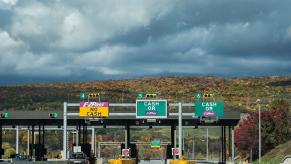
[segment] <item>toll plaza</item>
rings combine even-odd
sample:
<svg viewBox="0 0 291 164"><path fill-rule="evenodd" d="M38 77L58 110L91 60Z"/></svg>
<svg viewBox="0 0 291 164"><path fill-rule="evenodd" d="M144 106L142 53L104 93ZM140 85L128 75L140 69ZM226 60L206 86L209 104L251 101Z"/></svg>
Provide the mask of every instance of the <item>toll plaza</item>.
<svg viewBox="0 0 291 164"><path fill-rule="evenodd" d="M182 133L183 127L217 126L221 127L221 139L219 161L221 163L225 163L227 158L226 151L226 145L230 146L227 150L231 150L232 158L234 157L233 150L233 127L237 125L240 119L240 113L230 109L225 111L218 117L213 117L213 112L217 109L209 110L208 107L215 106L219 107L221 104L204 104L205 110L200 113L209 114L209 117L195 115L195 111L184 110L184 108L192 108L198 104L190 103L168 103L164 100L137 100L137 103L111 103L101 102L97 103L93 102L89 103L64 103L63 111L34 111L17 111L9 112L9 117L0 119L0 141L2 144L2 127L27 127L31 138L29 145L29 155L37 160L44 160L47 152L45 145L45 132L48 127L55 127L63 130L63 160L67 160L70 154L68 138L68 131L73 128L79 132L74 145L80 146L82 152L92 157L92 151L97 151L95 147L88 141L88 135L91 131L92 136L95 136L94 127L118 126L123 127L126 133L124 143L119 144L121 148L120 155L123 149L129 149L130 153L130 158L134 159L138 158L136 147L137 143L131 142L131 131L132 127L148 127L161 126L170 128L170 142L165 146L167 147L166 158L171 159L175 158L172 153L173 148L177 148L177 158L183 157L182 146ZM179 142L175 144L175 131L178 131L178 136ZM166 108L171 107L178 108L178 111L171 111ZM121 108L127 110L109 110L110 107L116 109ZM34 138L35 132L38 132L38 138ZM226 136L227 129L229 135ZM228 137L228 145L226 143ZM3 150L1 145L1 152Z"/></svg>

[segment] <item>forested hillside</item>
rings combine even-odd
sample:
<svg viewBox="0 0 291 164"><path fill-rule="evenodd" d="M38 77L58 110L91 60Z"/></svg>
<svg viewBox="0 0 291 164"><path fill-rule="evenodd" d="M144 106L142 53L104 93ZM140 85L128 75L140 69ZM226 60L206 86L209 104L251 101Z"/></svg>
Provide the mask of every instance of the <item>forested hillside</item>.
<svg viewBox="0 0 291 164"><path fill-rule="evenodd" d="M150 93L156 93L158 98L168 99L169 102L175 102L179 101L186 102L193 102L195 92L209 93L213 93L216 100L225 101L226 106L236 109L251 111L256 109L255 102L258 97L263 101L263 107L269 108L275 99L285 99L290 101L291 85L291 76L286 77L260 77L234 78L228 79L216 77L171 77L149 78L144 78L125 80L119 80L97 81L78 83L61 83L39 84L8 86L4 86L0 87L0 110L46 110L50 109L55 110L61 110L63 101L74 102L80 102L79 94L82 92L90 93L94 92L100 94L101 101L118 102L135 102L136 97L139 92Z"/></svg>

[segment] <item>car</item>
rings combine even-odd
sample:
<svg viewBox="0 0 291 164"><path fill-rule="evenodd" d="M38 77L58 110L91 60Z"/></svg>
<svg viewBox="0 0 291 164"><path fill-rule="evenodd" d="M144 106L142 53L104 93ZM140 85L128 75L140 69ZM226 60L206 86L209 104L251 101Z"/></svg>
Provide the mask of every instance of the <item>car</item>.
<svg viewBox="0 0 291 164"><path fill-rule="evenodd" d="M81 164L89 164L89 159L86 154L82 152L77 152L79 153L72 153L70 159L69 158L69 163L72 164L78 163Z"/></svg>
<svg viewBox="0 0 291 164"><path fill-rule="evenodd" d="M284 157L280 162L280 164L289 164L291 161L291 155L288 155Z"/></svg>
<svg viewBox="0 0 291 164"><path fill-rule="evenodd" d="M18 154L14 154L10 156L12 157L11 158L12 162L17 161L31 161L33 160L29 157L31 156Z"/></svg>

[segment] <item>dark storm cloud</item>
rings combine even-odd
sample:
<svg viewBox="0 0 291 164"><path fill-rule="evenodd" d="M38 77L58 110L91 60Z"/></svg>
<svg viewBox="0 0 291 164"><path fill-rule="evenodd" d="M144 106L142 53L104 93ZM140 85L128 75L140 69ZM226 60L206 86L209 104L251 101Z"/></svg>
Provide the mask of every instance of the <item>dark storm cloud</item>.
<svg viewBox="0 0 291 164"><path fill-rule="evenodd" d="M28 81L26 77L40 81L58 81L82 79L86 80L134 77L146 75L179 74L220 75L224 76L243 75L283 75L290 74L291 66L291 1L284 0L280 1L272 0L267 1L239 0L234 1L228 0L215 1L211 0L162 1L143 1L127 0L123 2L111 0L107 1L41 1L34 0L24 1L9 0L0 2L0 41L5 44L0 44L0 77L7 77L6 83L17 81Z"/></svg>
<svg viewBox="0 0 291 164"><path fill-rule="evenodd" d="M189 44L181 41L180 44L184 44L184 51L198 45L209 53L224 56L275 56L290 60L291 44L291 40L287 33L291 23L289 19L291 2L286 1L282 2L274 1L204 1L188 1L184 3L177 3L174 10L163 18L155 19L145 28L136 29L122 36L118 36L115 41L122 43L126 43L130 46L145 44L150 39L156 41L165 36L189 30L196 27L204 28L209 31L209 39L205 44L198 40ZM169 56L176 51L162 53L161 57L169 60ZM173 48L180 52L181 45L178 44ZM153 49L157 54L160 49ZM159 47L167 43L163 42ZM140 52L146 54L146 52Z"/></svg>
<svg viewBox="0 0 291 164"><path fill-rule="evenodd" d="M7 24L8 26L11 22L11 18L13 13L11 11L7 10L1 10L0 8L0 17L1 15L0 24L0 28L6 29L7 28Z"/></svg>

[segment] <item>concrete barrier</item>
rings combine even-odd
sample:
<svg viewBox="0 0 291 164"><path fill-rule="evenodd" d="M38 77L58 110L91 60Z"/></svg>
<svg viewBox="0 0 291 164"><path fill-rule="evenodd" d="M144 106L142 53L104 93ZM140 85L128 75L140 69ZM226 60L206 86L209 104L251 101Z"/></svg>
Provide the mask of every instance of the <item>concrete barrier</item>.
<svg viewBox="0 0 291 164"><path fill-rule="evenodd" d="M97 158L96 160L96 164L103 164L103 158Z"/></svg>

